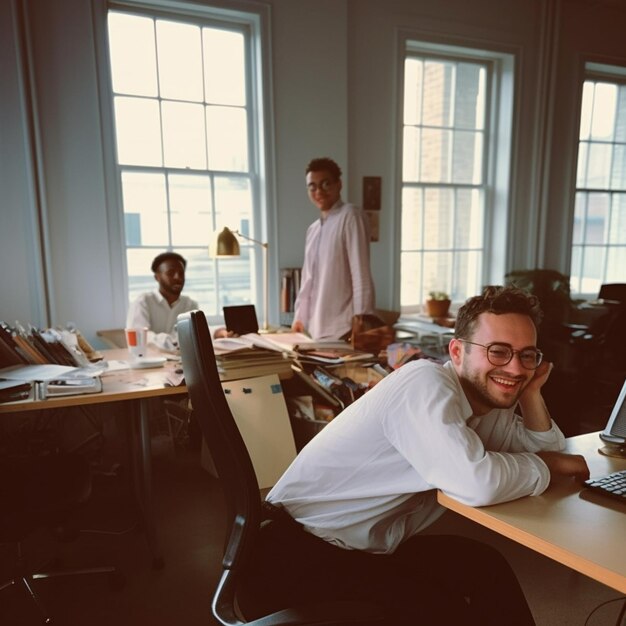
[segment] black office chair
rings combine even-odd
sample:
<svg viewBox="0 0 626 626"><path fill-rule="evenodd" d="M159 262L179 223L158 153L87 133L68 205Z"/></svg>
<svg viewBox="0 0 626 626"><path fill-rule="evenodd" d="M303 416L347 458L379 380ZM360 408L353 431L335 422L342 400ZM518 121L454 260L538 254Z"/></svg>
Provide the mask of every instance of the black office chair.
<svg viewBox="0 0 626 626"><path fill-rule="evenodd" d="M233 626L245 624L256 626L346 625L355 623L361 626L386 623L382 610L377 606L354 602L321 602L305 607L289 607L270 615L247 622L236 607L238 579L253 550L261 524L264 520L259 487L250 457L227 402L220 381L206 318L200 310L178 316L177 329L186 383L194 410L222 483L228 507L228 519L230 530L223 559L223 572L213 597L212 608L213 615L222 626Z"/></svg>
<svg viewBox="0 0 626 626"><path fill-rule="evenodd" d="M52 624L53 620L43 604L33 584L33 580L72 575L95 574L109 574L111 588L121 588L124 584L123 576L113 566L109 566L70 570L54 570L46 572L34 572L30 570L22 553L22 542L32 532L44 526L50 527L62 541L74 538L79 532L71 532L66 523L67 514L78 507L89 498L91 491L91 475L88 461L81 455L60 453L22 458L0 458L0 543L12 543L16 554L11 578L0 584L0 591L22 584L36 604L40 611L43 624Z"/></svg>

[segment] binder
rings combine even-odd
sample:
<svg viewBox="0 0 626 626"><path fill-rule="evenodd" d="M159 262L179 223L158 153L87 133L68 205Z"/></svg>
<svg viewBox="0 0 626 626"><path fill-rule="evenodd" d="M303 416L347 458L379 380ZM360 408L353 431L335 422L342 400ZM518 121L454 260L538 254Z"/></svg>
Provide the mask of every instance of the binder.
<svg viewBox="0 0 626 626"><path fill-rule="evenodd" d="M230 408L251 458L259 485L261 489L273 486L296 456L296 449L287 408L279 378L276 374L259 377L225 382L222 385ZM205 442L203 441L201 464L206 470L216 476L216 471Z"/></svg>

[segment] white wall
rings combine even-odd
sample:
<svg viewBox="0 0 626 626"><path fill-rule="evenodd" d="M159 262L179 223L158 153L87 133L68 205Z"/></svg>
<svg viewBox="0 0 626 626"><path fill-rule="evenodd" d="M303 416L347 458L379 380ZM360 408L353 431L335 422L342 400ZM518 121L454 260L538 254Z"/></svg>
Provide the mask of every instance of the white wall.
<svg viewBox="0 0 626 626"><path fill-rule="evenodd" d="M313 0L267 0L271 10L277 228L278 242L273 242L273 281L277 281L277 267L301 265L305 228L317 216L304 191L304 167L311 156L332 155L344 168L344 197L360 204L362 176L383 176L380 242L372 244L373 269L380 308L397 305L397 258L396 136L397 39L400 28L434 37L447 36L458 42L476 43L513 53L517 57L518 87L510 226L509 268L539 265L567 271L569 255L571 156L576 144L577 69L584 54L609 57L626 65L622 24L626 24L626 9L612 1L546 0ZM119 225L108 223L106 191L91 0L10 0L0 3L0 186L0 294L0 319L56 324L72 320L91 338L96 329L122 325L124 317L124 294L120 286L120 253L109 241L117 241ZM32 53L31 67L34 84L35 137L29 136L28 115L20 87L19 27L14 26L14 7L23 4L28 8L27 31ZM50 286L50 320L46 319L38 238L33 233L37 206L31 166L31 139L40 138L42 206L47 227L46 269ZM548 78L555 88L545 88Z"/></svg>

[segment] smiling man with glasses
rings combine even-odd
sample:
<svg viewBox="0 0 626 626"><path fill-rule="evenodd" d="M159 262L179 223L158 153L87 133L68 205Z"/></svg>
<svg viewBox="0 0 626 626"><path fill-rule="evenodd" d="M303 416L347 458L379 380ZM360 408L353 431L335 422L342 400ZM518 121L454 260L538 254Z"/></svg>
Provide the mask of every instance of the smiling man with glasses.
<svg viewBox="0 0 626 626"><path fill-rule="evenodd" d="M535 622L512 568L494 548L465 537L421 533L445 512L436 500L437 489L470 506L483 506L543 493L554 477L587 479L589 471L583 456L562 453L565 438L548 413L541 391L553 368L536 346L537 328L541 315L537 298L513 287L487 287L482 294L469 299L458 311L454 337L449 344L450 360L444 365L425 359L410 362L393 372L336 417L305 446L268 495L266 500L283 511L261 530L261 547L250 573L251 613L265 614L283 606L317 600L322 580L324 600L372 601L384 605L392 624L530 625Z"/></svg>
<svg viewBox="0 0 626 626"><path fill-rule="evenodd" d="M320 210L320 218L310 225L306 234L304 260L302 271L301 286L296 302L292 330L299 332L307 332L315 339L336 339L343 338L350 333L354 314L373 314L375 297L369 257L369 226L367 217L361 209L341 199L342 182L340 167L330 158L318 158L311 160L306 169L306 186L310 201Z"/></svg>

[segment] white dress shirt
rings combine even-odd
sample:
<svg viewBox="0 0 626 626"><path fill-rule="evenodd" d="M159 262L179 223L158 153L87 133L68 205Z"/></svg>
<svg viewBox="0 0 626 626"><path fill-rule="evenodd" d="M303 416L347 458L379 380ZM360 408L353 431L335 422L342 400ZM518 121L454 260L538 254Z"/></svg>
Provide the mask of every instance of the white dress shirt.
<svg viewBox="0 0 626 626"><path fill-rule="evenodd" d="M329 423L299 454L268 495L268 500L283 507L311 533L341 547L390 554L404 540L431 524L445 510L436 503L436 488L471 506L481 506L542 493L551 480L548 467L534 452L541 450L560 450L564 448L564 435L554 423L548 432L529 431L513 410L495 409L482 417L474 417L451 362L444 366L422 359L407 364L384 379Z"/></svg>
<svg viewBox="0 0 626 626"><path fill-rule="evenodd" d="M193 310L199 309L198 302L182 294L171 306L163 295L157 290L141 294L129 307L126 324L127 328L148 327L148 342L163 350L170 351L176 349L178 342L177 334L175 328L178 315Z"/></svg>
<svg viewBox="0 0 626 626"><path fill-rule="evenodd" d="M370 268L369 243L369 229L367 217L361 209L340 200L328 213L324 220L318 218L307 230L300 290L295 305L294 319L301 321L313 339L338 339L351 330L353 314L374 313L375 293Z"/></svg>

